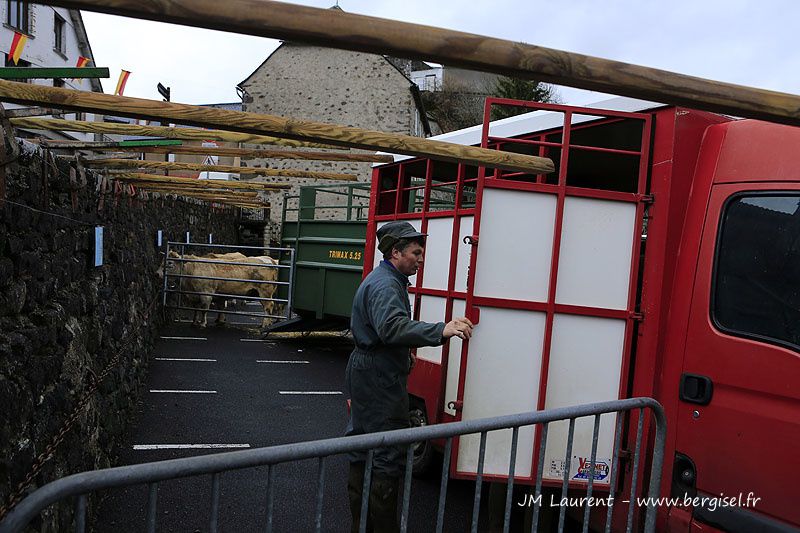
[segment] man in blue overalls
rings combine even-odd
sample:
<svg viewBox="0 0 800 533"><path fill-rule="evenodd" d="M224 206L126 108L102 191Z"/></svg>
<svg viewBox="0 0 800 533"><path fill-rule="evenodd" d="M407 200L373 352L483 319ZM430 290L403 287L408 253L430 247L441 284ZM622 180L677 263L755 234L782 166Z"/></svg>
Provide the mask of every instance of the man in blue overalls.
<svg viewBox="0 0 800 533"><path fill-rule="evenodd" d="M350 417L346 435L355 435L409 427L409 404L407 390L407 377L413 364L410 348L441 345L453 335L465 340L471 337L473 324L466 318L455 319L450 322L429 323L412 320L408 294L409 276L416 274L422 263L426 235L419 232L408 222L396 221L385 224L377 232L378 248L385 259L362 281L353 301L351 328L355 345L346 369L346 387L351 403ZM394 446L374 450L367 531L390 532L399 530L397 510L399 482L405 459L405 446ZM348 483L352 517L352 531L358 531L362 497L366 452L350 453L350 473Z"/></svg>

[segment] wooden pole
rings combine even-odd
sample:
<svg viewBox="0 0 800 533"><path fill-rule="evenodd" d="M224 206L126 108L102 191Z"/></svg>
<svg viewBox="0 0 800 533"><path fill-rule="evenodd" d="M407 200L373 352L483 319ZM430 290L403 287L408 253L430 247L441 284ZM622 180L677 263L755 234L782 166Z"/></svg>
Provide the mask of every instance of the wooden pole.
<svg viewBox="0 0 800 533"><path fill-rule="evenodd" d="M241 182L221 180L201 180L193 178L188 178L172 176L163 176L132 172L109 175L114 179L147 181L152 183L173 184L184 184L204 188L220 188L262 190L268 191L282 189L289 189L291 185L283 183L269 183L259 182L252 180L245 182Z"/></svg>
<svg viewBox="0 0 800 533"><path fill-rule="evenodd" d="M169 0L143 2L139 0L43 0L47 4L251 35L428 61L475 70L530 79L711 111L796 125L800 125L800 96L724 83L626 63L462 32L347 13L337 10L314 8L267 0Z"/></svg>
<svg viewBox="0 0 800 533"><path fill-rule="evenodd" d="M66 108L97 113L110 113L114 115L164 120L198 126L218 128L260 135L269 134L299 140L328 143L342 146L424 157L479 166L495 167L507 170L540 174L552 172L555 167L550 159L496 150L460 145L394 133L387 133L343 126L288 119L275 116L240 112L223 109L125 97L12 82L0 80L0 99L18 103L51 104ZM13 119L21 121L35 121L41 123L45 119ZM199 135L206 135L207 131L198 130Z"/></svg>
<svg viewBox="0 0 800 533"><path fill-rule="evenodd" d="M336 152L323 152L276 150L252 149L192 146L183 145L181 146L165 146L143 147L128 146L112 147L99 147L98 150L108 151L107 148L113 148L117 151L152 153L165 154L163 153L182 154L211 155L221 156L238 157L244 159L286 159L361 162L389 163L395 161L391 155ZM85 149L93 149L90 143L83 143Z"/></svg>
<svg viewBox="0 0 800 533"><path fill-rule="evenodd" d="M257 167L243 167L224 165L206 165L200 164L141 160L131 159L96 159L87 162L87 166L94 168L136 168L170 170L182 170L203 172L210 171L249 174L317 179L325 179L343 181L357 181L357 176L350 174L304 171L288 169L269 169Z"/></svg>
<svg viewBox="0 0 800 533"><path fill-rule="evenodd" d="M50 108L34 107L30 108L10 109L5 111L6 115L8 118L41 116L59 114L64 112L60 109Z"/></svg>
<svg viewBox="0 0 800 533"><path fill-rule="evenodd" d="M17 128L111 134L151 136L175 139L204 141L215 140L239 143L258 144L271 144L290 147L337 148L326 144L312 143L277 138L272 136L252 135L227 131L192 128L109 123L105 122L96 122L76 121L60 119L28 118L21 117L10 119L11 123Z"/></svg>

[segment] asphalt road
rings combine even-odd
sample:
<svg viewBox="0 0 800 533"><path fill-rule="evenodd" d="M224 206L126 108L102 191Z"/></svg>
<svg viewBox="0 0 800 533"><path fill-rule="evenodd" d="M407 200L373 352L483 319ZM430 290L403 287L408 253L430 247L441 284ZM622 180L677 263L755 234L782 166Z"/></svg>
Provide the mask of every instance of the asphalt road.
<svg viewBox="0 0 800 533"><path fill-rule="evenodd" d="M342 436L346 423L346 402L342 393L344 370L351 346L349 338L303 338L248 343L259 337L231 326L201 329L178 323L163 329L150 365L148 391L190 391L194 392L147 392L120 459L122 464L133 464L226 451L217 449L140 449L158 445L246 445L252 448ZM305 461L275 466L274 531L314 531L318 462ZM265 530L267 467L223 473L221 479L219 531L244 532ZM157 530L163 532L209 531L211 496L211 476L165 481L158 486ZM100 499L100 513L94 531L145 531L147 486L104 491ZM345 457L331 457L326 460L322 531L349 532L350 522L346 491L347 463ZM434 531L439 485L438 475L428 479L413 480L409 531ZM469 531L474 483L450 480L446 510L446 531ZM280 394L284 392L323 392L329 394ZM165 337L198 337L206 340L172 339ZM189 361L185 359L208 359L204 361Z"/></svg>

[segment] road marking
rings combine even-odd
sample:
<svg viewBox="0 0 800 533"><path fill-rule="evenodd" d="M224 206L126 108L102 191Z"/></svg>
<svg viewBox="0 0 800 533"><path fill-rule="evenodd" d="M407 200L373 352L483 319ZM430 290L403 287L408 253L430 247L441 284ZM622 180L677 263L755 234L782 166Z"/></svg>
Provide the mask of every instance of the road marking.
<svg viewBox="0 0 800 533"><path fill-rule="evenodd" d="M155 360L162 361L180 361L201 362L215 362L218 360L214 359L191 358L155 358Z"/></svg>
<svg viewBox="0 0 800 533"><path fill-rule="evenodd" d="M240 339L240 342L263 342L267 343L274 344L274 342L270 340L262 339Z"/></svg>
<svg viewBox="0 0 800 533"><path fill-rule="evenodd" d="M257 363L280 364L309 364L309 361L305 360L256 360Z"/></svg>
<svg viewBox="0 0 800 533"><path fill-rule="evenodd" d="M343 393L340 391L279 391L279 394L284 395L340 395Z"/></svg>
<svg viewBox="0 0 800 533"><path fill-rule="evenodd" d="M202 337L191 337L169 336L161 336L160 339L173 340L197 340L206 341L207 339L208 338Z"/></svg>
<svg viewBox="0 0 800 533"><path fill-rule="evenodd" d="M154 450L177 449L217 449L240 448L250 448L250 444L153 444L151 445L134 445L132 450Z"/></svg>
<svg viewBox="0 0 800 533"><path fill-rule="evenodd" d="M150 390L151 393L167 393L188 394L215 394L218 392L215 390Z"/></svg>

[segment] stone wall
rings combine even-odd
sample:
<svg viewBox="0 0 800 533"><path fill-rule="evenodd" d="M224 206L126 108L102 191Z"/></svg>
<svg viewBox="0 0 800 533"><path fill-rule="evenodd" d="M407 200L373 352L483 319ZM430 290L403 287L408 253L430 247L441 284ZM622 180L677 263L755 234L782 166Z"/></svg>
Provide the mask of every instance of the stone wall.
<svg viewBox="0 0 800 533"><path fill-rule="evenodd" d="M289 43L283 43L241 86L246 92L242 106L245 111L402 134L422 135L419 114L410 88L413 83L383 56ZM248 165L275 168L355 174L360 182L370 182L372 163L289 160L272 159L247 161ZM269 229L273 241L279 237L283 198L277 194L271 197L271 223ZM289 182L298 185L286 192L291 195L298 195L297 186L331 183L327 180L273 178L260 178L269 181Z"/></svg>
<svg viewBox="0 0 800 533"><path fill-rule="evenodd" d="M23 479L38 468L29 490L70 473L112 466L143 385L150 353L162 318L156 300L161 285L157 273L161 256L156 244L156 230L162 229L166 238L181 241L187 229L196 235L214 233L215 242L234 242L235 225L232 210L211 213L204 203L176 200L135 201L106 195L104 208L99 212L94 176L89 175L88 186L77 191L77 205L74 211L69 190L69 162L59 162L58 169L43 180L43 154L30 149L8 168L6 202L0 201L0 437L0 504L5 507ZM66 531L73 503L49 510L34 526L35 531ZM104 226L104 266L92 267L95 225ZM55 445L53 456L43 462L39 459L48 447Z"/></svg>

